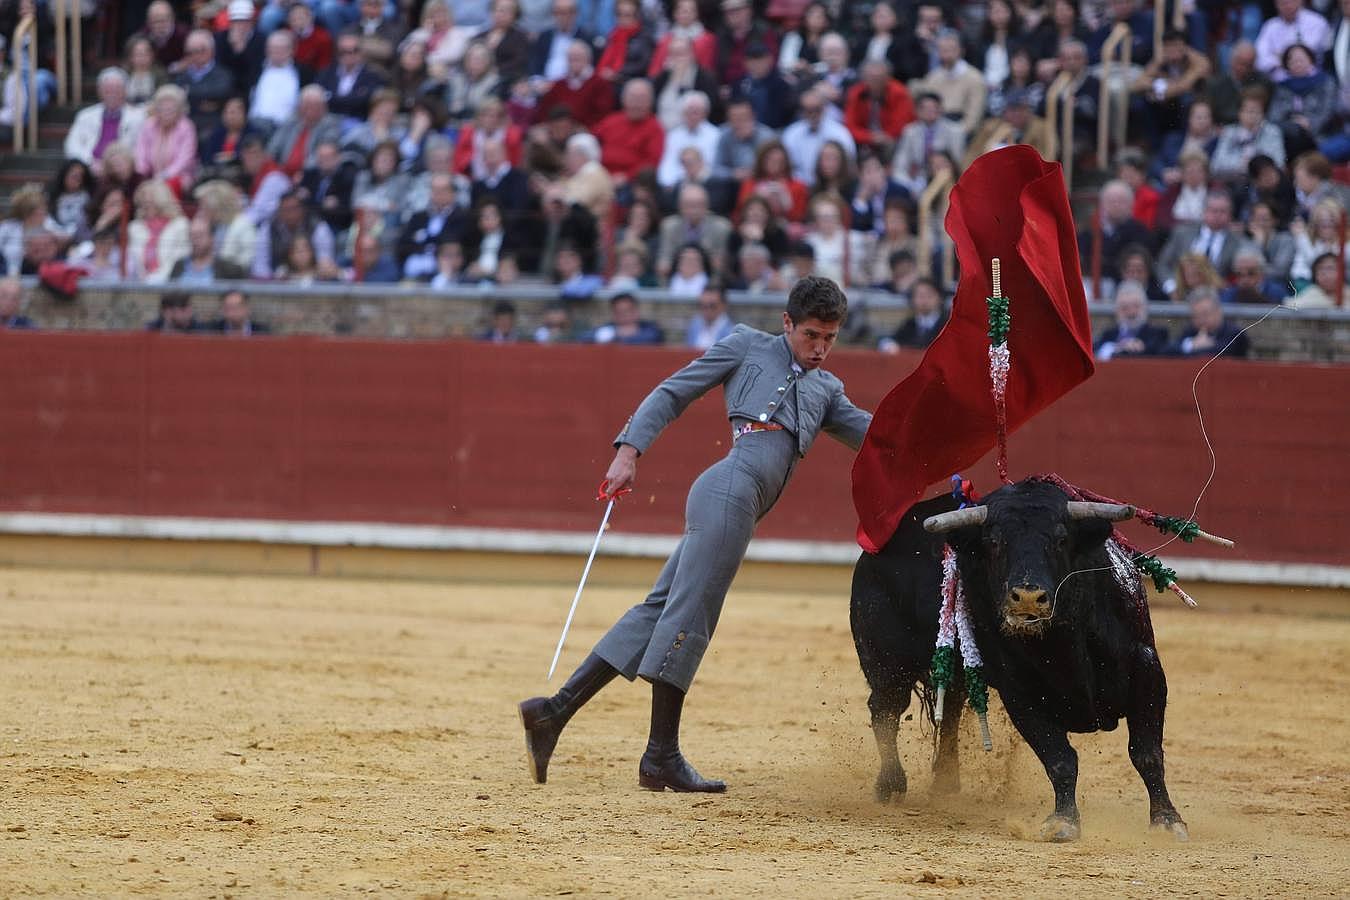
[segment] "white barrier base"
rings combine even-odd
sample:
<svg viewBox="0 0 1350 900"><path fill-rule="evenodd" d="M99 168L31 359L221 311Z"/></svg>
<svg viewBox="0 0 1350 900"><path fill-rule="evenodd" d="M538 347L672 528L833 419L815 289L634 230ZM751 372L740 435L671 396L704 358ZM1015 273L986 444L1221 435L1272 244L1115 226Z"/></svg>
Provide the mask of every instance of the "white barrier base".
<svg viewBox="0 0 1350 900"><path fill-rule="evenodd" d="M369 523L324 522L42 513L0 513L0 534L45 535L49 536L229 541L310 546L344 546L392 549L586 555L595 536L583 533ZM1185 580L1345 589L1350 587L1350 566L1173 558L1166 561ZM749 546L746 559L765 562L851 565L861 553L854 543L756 539ZM601 543L598 556L665 558L674 550L679 538L671 536L609 533Z"/></svg>

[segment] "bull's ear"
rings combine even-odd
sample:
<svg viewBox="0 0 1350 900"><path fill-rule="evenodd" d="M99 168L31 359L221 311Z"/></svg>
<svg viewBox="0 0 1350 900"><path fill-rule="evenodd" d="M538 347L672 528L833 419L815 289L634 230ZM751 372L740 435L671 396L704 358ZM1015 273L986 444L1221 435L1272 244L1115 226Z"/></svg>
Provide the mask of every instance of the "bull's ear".
<svg viewBox="0 0 1350 900"><path fill-rule="evenodd" d="M1074 537L1075 551L1079 553L1089 552L1101 547L1114 531L1114 523L1102 518L1077 519L1074 523Z"/></svg>

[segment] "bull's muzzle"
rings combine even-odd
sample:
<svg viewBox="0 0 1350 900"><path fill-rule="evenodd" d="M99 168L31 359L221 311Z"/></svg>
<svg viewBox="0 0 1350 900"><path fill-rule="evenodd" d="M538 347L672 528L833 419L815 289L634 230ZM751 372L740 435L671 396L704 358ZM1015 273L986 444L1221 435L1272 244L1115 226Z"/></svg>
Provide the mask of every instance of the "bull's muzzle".
<svg viewBox="0 0 1350 900"><path fill-rule="evenodd" d="M1005 606L1005 626L1010 630L1020 630L1037 627L1051 616L1052 610L1048 593L1044 589L1029 585L1023 585L1010 588Z"/></svg>

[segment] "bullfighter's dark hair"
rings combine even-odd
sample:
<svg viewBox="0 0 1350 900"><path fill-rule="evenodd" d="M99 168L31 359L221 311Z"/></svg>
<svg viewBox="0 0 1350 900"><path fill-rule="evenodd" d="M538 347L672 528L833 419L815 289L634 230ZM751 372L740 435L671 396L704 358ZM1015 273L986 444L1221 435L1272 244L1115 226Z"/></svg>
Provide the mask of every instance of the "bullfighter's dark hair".
<svg viewBox="0 0 1350 900"><path fill-rule="evenodd" d="M786 309L787 314L794 324L813 318L829 323L843 321L847 312L847 299L841 288L831 279L819 276L808 276L799 280L792 288L789 294Z"/></svg>

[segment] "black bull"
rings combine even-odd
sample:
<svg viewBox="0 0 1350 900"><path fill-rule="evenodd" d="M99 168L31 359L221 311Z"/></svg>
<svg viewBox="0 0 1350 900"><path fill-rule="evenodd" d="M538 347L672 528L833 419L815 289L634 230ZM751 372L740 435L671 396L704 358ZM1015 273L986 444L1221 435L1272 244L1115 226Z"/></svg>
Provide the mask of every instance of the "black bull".
<svg viewBox="0 0 1350 900"><path fill-rule="evenodd" d="M875 793L882 802L907 790L906 777L895 747L897 730L917 682L930 689L930 667L937 635L943 543L955 547L976 641L983 659L987 681L997 692L1014 726L1041 761L1055 791L1055 810L1043 826L1043 838L1068 841L1079 837L1079 814L1075 799L1077 756L1066 734L1114 730L1124 717L1129 727L1129 756L1149 791L1151 823L1185 840L1187 831L1165 788L1162 744L1167 684L1156 650L1141 579L1110 539L1112 524L1094 509L1086 511L1051 484L1030 479L989 494L980 511L953 513L957 503L947 495L914 505L882 552L860 556L852 585L851 624L860 663L870 688L869 708L882 762ZM959 682L948 695L935 765L935 790L955 790L959 785L956 735L965 691ZM925 531L923 522L934 516L941 534Z"/></svg>

